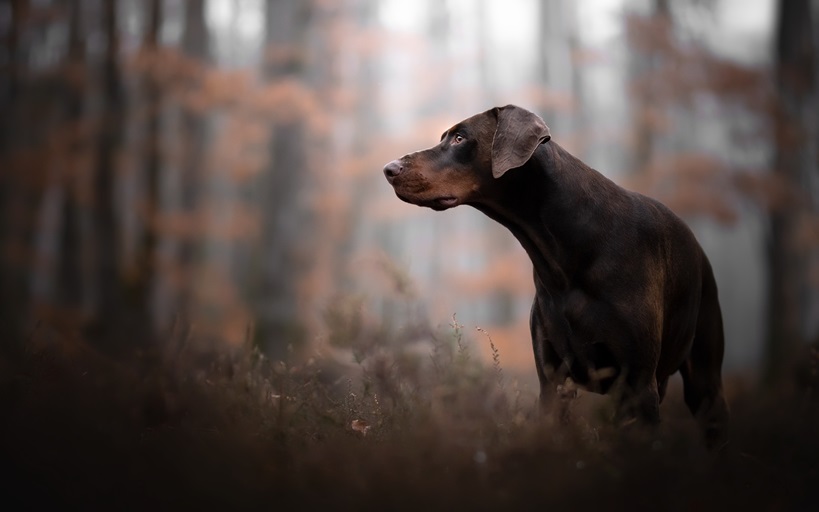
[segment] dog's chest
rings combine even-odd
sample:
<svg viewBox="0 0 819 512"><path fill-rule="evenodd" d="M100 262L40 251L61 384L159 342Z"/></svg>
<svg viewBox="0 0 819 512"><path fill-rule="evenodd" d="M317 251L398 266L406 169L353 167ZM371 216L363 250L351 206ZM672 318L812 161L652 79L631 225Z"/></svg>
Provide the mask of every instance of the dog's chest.
<svg viewBox="0 0 819 512"><path fill-rule="evenodd" d="M569 329L568 343L561 347L555 347L564 361L570 362L570 370L574 381L582 385L592 384L592 387L598 387L601 383L592 383L601 371L609 375L619 374L618 349L624 343L622 325L613 306L592 296L580 288L570 289L564 297L562 316L568 325Z"/></svg>

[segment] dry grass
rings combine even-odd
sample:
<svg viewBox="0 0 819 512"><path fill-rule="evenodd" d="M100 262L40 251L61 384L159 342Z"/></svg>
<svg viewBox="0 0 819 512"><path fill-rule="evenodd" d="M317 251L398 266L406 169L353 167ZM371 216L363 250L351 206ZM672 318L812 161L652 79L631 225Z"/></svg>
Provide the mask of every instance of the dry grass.
<svg viewBox="0 0 819 512"><path fill-rule="evenodd" d="M0 360L0 458L3 500L15 509L65 508L102 509L303 509L323 506L333 509L477 509L550 508L556 510L709 510L742 507L753 510L807 510L819 497L819 407L794 393L764 395L748 386L732 385L732 444L718 455L705 452L690 418L673 392L663 408L664 423L656 432L614 428L607 420L606 406L573 404L572 424L562 427L535 413L535 396L509 373L501 373L501 353L487 367L471 356L463 328L454 320L449 331L428 336L428 350L398 343L378 329L342 339L340 345L357 345L353 368L331 366L328 359L294 358L292 362L270 361L249 346L230 353L200 353L181 343L171 343L173 350L116 359L103 356L81 342L51 333L17 351L7 349ZM482 334L474 342L492 342Z"/></svg>

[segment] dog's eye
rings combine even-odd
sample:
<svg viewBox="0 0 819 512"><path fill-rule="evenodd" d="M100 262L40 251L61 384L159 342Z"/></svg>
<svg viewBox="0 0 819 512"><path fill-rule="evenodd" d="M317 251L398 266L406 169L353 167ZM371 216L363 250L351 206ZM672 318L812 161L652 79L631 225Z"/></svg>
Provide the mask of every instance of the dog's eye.
<svg viewBox="0 0 819 512"><path fill-rule="evenodd" d="M464 141L465 140L463 136L459 134L457 134L453 137L452 142L452 144L458 144Z"/></svg>

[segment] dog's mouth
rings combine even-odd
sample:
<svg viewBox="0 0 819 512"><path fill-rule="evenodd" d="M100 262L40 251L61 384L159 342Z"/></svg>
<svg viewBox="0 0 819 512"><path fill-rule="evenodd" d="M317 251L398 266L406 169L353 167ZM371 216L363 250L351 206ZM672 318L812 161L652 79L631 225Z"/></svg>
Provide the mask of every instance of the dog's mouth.
<svg viewBox="0 0 819 512"><path fill-rule="evenodd" d="M451 196L447 196L445 197L441 197L433 200L433 203L440 206L444 208L450 208L455 206L459 203L458 198Z"/></svg>
<svg viewBox="0 0 819 512"><path fill-rule="evenodd" d="M411 197L400 193L396 193L397 197L403 201L412 204L420 206L425 206L437 211L445 210L453 207L459 205L459 198L452 196L444 196L431 199L423 199Z"/></svg>

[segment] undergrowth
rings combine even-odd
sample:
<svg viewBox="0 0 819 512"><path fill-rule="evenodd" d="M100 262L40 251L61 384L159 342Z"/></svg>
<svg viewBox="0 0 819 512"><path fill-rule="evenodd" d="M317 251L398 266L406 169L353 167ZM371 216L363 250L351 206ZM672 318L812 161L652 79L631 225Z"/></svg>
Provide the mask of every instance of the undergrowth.
<svg viewBox="0 0 819 512"><path fill-rule="evenodd" d="M43 330L18 348L6 347L0 360L0 459L4 500L16 509L68 508L99 509L302 509L322 506L337 509L486 509L515 508L667 510L722 509L727 506L769 510L807 509L819 495L819 416L815 403L796 394L761 393L751 387L733 386L731 444L719 454L707 453L679 396L663 405L663 426L653 431L612 426L603 407L573 404L568 425L536 410L536 393L502 368L502 356L486 330L473 335L455 319L444 329L417 328L397 334L360 320L355 306L328 316L331 334L321 351L272 361L249 343L235 349L203 351L192 339L171 336L163 350L146 350L127 357L105 357L79 337ZM488 343L493 360L485 363L472 351L475 343Z"/></svg>

